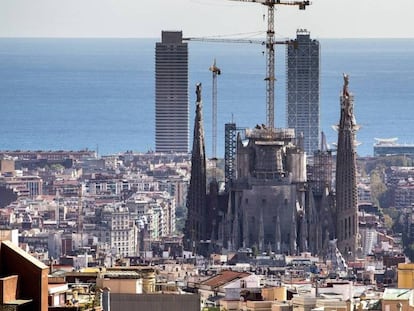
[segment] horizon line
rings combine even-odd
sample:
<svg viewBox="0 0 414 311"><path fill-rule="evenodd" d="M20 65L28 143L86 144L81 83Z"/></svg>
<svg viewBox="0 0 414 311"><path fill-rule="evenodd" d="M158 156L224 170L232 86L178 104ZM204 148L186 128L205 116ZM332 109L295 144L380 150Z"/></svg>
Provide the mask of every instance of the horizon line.
<svg viewBox="0 0 414 311"><path fill-rule="evenodd" d="M124 36L126 37L120 36L0 36L0 39L122 39L137 39L160 40L161 36L156 37L148 36ZM372 39L381 40L413 40L414 37L318 37L316 36L312 38L319 40L321 39L336 40L353 40L351 39L360 40L374 40ZM200 38L205 37L209 37L207 36L200 36Z"/></svg>

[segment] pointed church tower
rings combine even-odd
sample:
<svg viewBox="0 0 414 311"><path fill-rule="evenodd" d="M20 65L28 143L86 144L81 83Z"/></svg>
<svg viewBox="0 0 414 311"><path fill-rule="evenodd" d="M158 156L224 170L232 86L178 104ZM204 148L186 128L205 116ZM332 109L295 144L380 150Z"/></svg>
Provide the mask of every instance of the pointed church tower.
<svg viewBox="0 0 414 311"><path fill-rule="evenodd" d="M348 90L349 79L348 75L344 74L344 86L340 97L341 111L340 121L338 129L336 180L336 229L337 247L346 259L355 259L358 246L358 211L357 192L356 169L356 143L355 136L359 127L356 123L353 111L354 96Z"/></svg>
<svg viewBox="0 0 414 311"><path fill-rule="evenodd" d="M276 216L275 234L275 250L276 254L281 254L281 239L282 241L281 234L280 216L280 214L279 210Z"/></svg>
<svg viewBox="0 0 414 311"><path fill-rule="evenodd" d="M197 96L195 117L193 142L191 164L191 174L189 187L187 197L187 209L188 211L186 223L184 231L184 242L185 248L194 252L200 253L201 249L200 241L207 240L211 237L207 236L206 219L207 214L206 207L206 162L205 151L204 134L202 114L201 83L198 83L196 87L196 92Z"/></svg>
<svg viewBox="0 0 414 311"><path fill-rule="evenodd" d="M290 254L293 255L297 255L297 222L296 217L297 219L297 214L296 210L293 210L292 217L292 223L290 227L291 228L290 237Z"/></svg>

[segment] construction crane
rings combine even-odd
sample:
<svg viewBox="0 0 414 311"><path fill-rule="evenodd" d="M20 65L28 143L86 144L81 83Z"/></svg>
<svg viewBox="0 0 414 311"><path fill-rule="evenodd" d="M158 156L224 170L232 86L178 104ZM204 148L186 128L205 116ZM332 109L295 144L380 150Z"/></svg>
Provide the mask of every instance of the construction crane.
<svg viewBox="0 0 414 311"><path fill-rule="evenodd" d="M298 6L300 10L306 9L306 6L310 5L310 1L292 1L270 0L229 0L232 1L251 2L255 3L259 3L264 5L268 7L268 20L266 40L266 49L267 53L266 66L267 73L265 78L266 82L266 123L268 128L273 129L274 127L274 93L275 71L275 52L274 45L276 44L275 40L274 19L274 5L283 5Z"/></svg>
<svg viewBox="0 0 414 311"><path fill-rule="evenodd" d="M214 43L238 43L259 44L264 46L268 46L265 40L251 39L240 39L228 38L206 37L185 37L181 40L186 41L211 42ZM296 41L290 40L272 40L272 45L283 45L290 44L297 45ZM274 106L274 95L267 95L268 106ZM272 107L272 113L267 113L267 120L269 120L269 114L273 120L267 124L274 124L274 110ZM272 81L272 94L274 94L274 79L270 79L266 78L264 79L269 82ZM272 68L274 68L274 56L273 57L273 64ZM266 77L269 77L269 69ZM214 74L213 72L213 84L214 82ZM270 104L269 99L273 99ZM273 70L272 76L274 76L274 69ZM268 92L270 89L268 86L267 88ZM214 91L213 93L213 99L214 97ZM214 151L213 156L215 157ZM269 111L269 109L266 110ZM214 138L214 132L213 135ZM235 1L237 0L232 0ZM213 125L214 128L214 123ZM214 118L213 121L214 122Z"/></svg>
<svg viewBox="0 0 414 311"><path fill-rule="evenodd" d="M216 66L216 60L214 59L213 65L209 67L209 69L212 73L212 157L216 159L217 153L216 155L217 135L217 76L221 74L221 70Z"/></svg>
<svg viewBox="0 0 414 311"><path fill-rule="evenodd" d="M221 70L216 66L216 60L214 59L213 65L209 67L209 69L212 73L212 157L213 161L216 162L217 161L217 155L216 151L217 145L217 76L221 74ZM214 163L213 176L214 179L216 179L216 163L215 163Z"/></svg>
<svg viewBox="0 0 414 311"><path fill-rule="evenodd" d="M228 38L208 37L183 37L182 41L198 41L205 42L232 43L249 43L265 45L267 43L263 40L251 39L240 39Z"/></svg>
<svg viewBox="0 0 414 311"><path fill-rule="evenodd" d="M259 44L265 46L267 41L255 39L240 39L228 38L206 37L183 37L182 41L197 41L202 42L223 43L242 43ZM295 41L286 40L283 40L279 41L274 41L274 44L296 44Z"/></svg>

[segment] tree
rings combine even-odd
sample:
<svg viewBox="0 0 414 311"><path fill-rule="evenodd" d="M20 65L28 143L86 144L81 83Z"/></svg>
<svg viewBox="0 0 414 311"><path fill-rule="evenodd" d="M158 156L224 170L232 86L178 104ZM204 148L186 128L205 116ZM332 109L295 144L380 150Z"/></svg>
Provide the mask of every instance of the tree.
<svg viewBox="0 0 414 311"><path fill-rule="evenodd" d="M371 191L371 195L374 205L377 205L378 207L382 207L380 203L381 203L380 200L383 195L387 190L387 188L384 182L383 181L383 167L379 167L372 171L370 175Z"/></svg>
<svg viewBox="0 0 414 311"><path fill-rule="evenodd" d="M392 229L394 222L394 221L391 217L390 215L386 214L384 214L384 224L387 229L390 230Z"/></svg>
<svg viewBox="0 0 414 311"><path fill-rule="evenodd" d="M62 171L64 170L64 166L60 164L52 164L50 167L51 170L56 171Z"/></svg>

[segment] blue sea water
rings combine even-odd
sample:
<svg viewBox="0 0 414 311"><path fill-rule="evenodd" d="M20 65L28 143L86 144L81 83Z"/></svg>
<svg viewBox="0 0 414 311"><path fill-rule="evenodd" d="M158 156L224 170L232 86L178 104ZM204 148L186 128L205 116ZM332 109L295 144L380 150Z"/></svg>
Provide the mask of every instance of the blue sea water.
<svg viewBox="0 0 414 311"><path fill-rule="evenodd" d="M21 39L1 38L0 46L0 150L59 150L98 149L100 154L109 154L130 150L145 152L154 148L154 80L154 59L156 39ZM320 103L321 129L326 133L328 143L336 143L336 134L330 127L339 122L339 94L343 83L342 72L350 74L350 89L355 95L355 113L357 121L361 126L357 136L359 142L358 153L363 156L372 155L374 138L398 137L400 143L414 143L414 39L321 39L321 99ZM218 156L224 156L224 123L234 121L241 127L253 127L257 124L265 123L265 58L262 45L246 44L190 42L190 134L193 126L195 91L195 84L202 81L203 87L204 119L207 153L211 154L211 91L212 78L209 70L214 58L223 72L218 78ZM285 127L285 50L278 45L276 65L276 110L275 122L277 127Z"/></svg>

